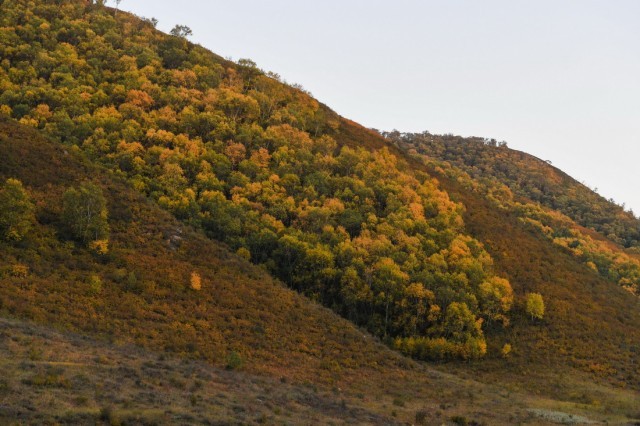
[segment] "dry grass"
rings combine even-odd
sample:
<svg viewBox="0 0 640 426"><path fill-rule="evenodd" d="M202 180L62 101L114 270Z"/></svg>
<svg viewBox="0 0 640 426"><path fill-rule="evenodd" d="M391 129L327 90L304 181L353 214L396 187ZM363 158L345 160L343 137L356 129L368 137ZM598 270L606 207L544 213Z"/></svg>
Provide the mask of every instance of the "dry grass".
<svg viewBox="0 0 640 426"><path fill-rule="evenodd" d="M112 424L142 424L195 423L199 424L250 423L307 424L350 423L387 423L393 421L364 408L347 404L335 393L318 391L309 386L287 384L273 378L216 368L206 363L169 357L148 352L132 346L115 346L91 340L78 335L65 334L15 321L0 320L0 363L3 373L0 383L0 423L15 421L21 424L42 424L47 423L76 424L102 421Z"/></svg>
<svg viewBox="0 0 640 426"><path fill-rule="evenodd" d="M422 365L409 370L386 370L383 375L362 373L358 378L332 387L307 381L299 382L214 367L207 363L159 354L129 345L116 345L13 320L0 319L0 363L3 373L0 383L0 424L15 422L22 424L71 424L101 422L109 424L262 424L379 424L410 423L423 418L425 424L446 423L452 419L475 424L546 424L546 419L535 412L559 412L614 424L625 424L631 420L633 408L637 409L638 395L624 390L617 391L584 383L574 385L587 386L587 392L599 391L606 400L587 403L562 402L510 391L498 386L490 386L429 369ZM606 405L612 398L620 404L614 408Z"/></svg>

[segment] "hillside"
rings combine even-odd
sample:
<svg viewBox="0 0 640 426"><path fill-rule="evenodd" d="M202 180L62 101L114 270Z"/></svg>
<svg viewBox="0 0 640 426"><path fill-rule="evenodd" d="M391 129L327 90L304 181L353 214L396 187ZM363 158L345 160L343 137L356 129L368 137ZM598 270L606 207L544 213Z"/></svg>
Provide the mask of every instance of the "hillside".
<svg viewBox="0 0 640 426"><path fill-rule="evenodd" d="M386 149L371 151L357 145L338 145L342 119L303 91L280 82L276 76L263 72L247 59L232 64L177 35L168 36L154 29L153 23L91 3L64 1L59 6L41 2L6 1L0 47L6 60L0 76L2 110L24 125L35 127L54 140L82 151L93 161L111 169L180 220L229 245L233 251L263 267L292 288L335 311L378 336L424 359L479 358L486 353L485 323L508 323L514 295L508 280L494 273L493 261L482 245L463 230L462 206L451 201L432 176L403 165Z"/></svg>
<svg viewBox="0 0 640 426"><path fill-rule="evenodd" d="M439 157L421 135L379 134L339 116L298 87L289 86L246 59L234 64L179 36L162 34L151 21L85 1L51 2L3 0L0 23L0 199L12 201L24 217L16 223L12 208L0 207L0 313L7 318L3 358L9 363L12 337L36 332L35 352L43 352L46 339L77 347L68 359L46 358L52 362L74 362L89 347L72 343L85 336L137 372L146 361L160 356L181 373L191 368L245 384L259 378L274 396L302 392L303 407L289 421L402 422L475 419L489 424L544 423L549 410L564 411L618 424L638 416L640 258L634 248L636 219L554 169L501 147L480 146L467 158L464 144L450 151L447 141L438 140ZM62 399L67 403L92 386L74 381L34 386L22 364L10 363L15 375L3 387ZM286 422L274 409L220 413L242 423L264 417ZM92 196L99 208L89 220L75 210L84 193ZM96 395L80 411L95 418L110 399ZM532 293L544 301L544 313L528 308ZM167 390L166 402L183 406L186 397ZM158 409L136 396L130 404L144 411ZM126 401L114 400L117 410L128 410ZM124 376L127 390L136 384ZM245 407L249 399L234 394ZM24 403L11 398L9 407ZM14 352L27 357L28 348Z"/></svg>
<svg viewBox="0 0 640 426"><path fill-rule="evenodd" d="M10 176L21 180L39 207L38 222L27 238L15 245L1 243L0 260L0 310L3 314L94 336L103 340L100 344L108 352L109 343L144 346L157 354L204 360L216 367L268 375L284 383L306 384L308 388L334 389L334 398L364 398L375 398L371 404L387 419L394 397L433 398L435 393L419 389L421 383L432 382L427 375L407 382L409 377L423 368L404 359L346 321L283 286L258 268L175 220L107 170L92 165L77 154L42 138L36 131L2 118L0 125L0 179ZM111 245L109 255L98 255L64 238L57 216L64 189L88 178L101 186L107 195L110 213ZM18 336L25 333L21 325L4 324L5 363L13 358L11 340L23 341ZM36 339L30 343L21 356L27 357L30 352L50 354L48 339ZM198 292L189 286L189 277L194 270L202 276L202 288ZM78 387L71 381L65 401L81 396L86 384ZM91 288L91 278L98 275L102 284L98 292ZM21 371L3 387L20 386ZM128 404L143 410L147 405L135 399ZM79 348L75 355L86 359L89 355ZM128 359L118 348L115 360ZM119 410L127 407L125 401L114 401ZM443 380L440 387L450 386L449 380ZM70 357L56 362L76 362ZM45 389L66 386L42 385ZM8 399L9 407L19 402ZM391 379L393 386L383 385Z"/></svg>
<svg viewBox="0 0 640 426"><path fill-rule="evenodd" d="M463 184L467 190L480 193L497 208L517 215L522 222L542 234L551 242L568 250L581 262L603 277L636 295L640 295L640 255L635 244L635 236L640 230L640 221L621 207L605 199L554 167L530 155L475 138L466 139L457 137L422 134L402 134L395 132L384 134L389 141L427 166L432 172L443 174Z"/></svg>
<svg viewBox="0 0 640 426"><path fill-rule="evenodd" d="M638 298L589 267L574 252L563 245L557 244L538 228L523 220L521 211L497 203L495 197L488 196L486 188L466 177L463 171L441 162L434 163L420 155L408 155L405 160L414 168L428 171L436 176L441 186L453 200L465 206L463 216L467 231L485 245L494 260L496 269L508 277L517 296L534 291L544 295L547 310L544 321L537 323L528 321L522 305L516 308L509 327L492 329L488 353L495 355L472 368L474 374L491 381L519 383L525 373L530 387L535 383L544 393L567 396L572 386L566 387L566 378L572 375L567 368L576 369L590 374L593 379L624 387L637 387L635 379L640 372L636 359L639 337L637 328L633 326L640 318ZM388 145L388 140L375 132L364 129L354 123L344 121L341 141L346 144L363 143L371 149L379 149ZM504 341L515 342L514 362L505 362L497 356L498 349ZM393 153L403 157L403 151L399 149ZM468 370L467 366L455 369L462 372ZM621 254L619 246L614 253Z"/></svg>
<svg viewBox="0 0 640 426"><path fill-rule="evenodd" d="M534 397L431 371L421 371L430 379L419 387L396 376L386 376L407 387L388 389L379 394L376 383L362 394L319 386L313 383L288 382L280 378L212 367L207 363L150 352L132 345L115 345L67 332L63 333L44 327L0 318L0 364L4 373L0 379L0 423L5 424L149 424L386 424L430 424L434 422L458 424L520 424L579 423L598 419L610 424L626 424L630 418L622 414L633 411L633 396L620 390L615 393L617 414L604 414L603 408ZM607 391L590 385L584 388L586 392Z"/></svg>
<svg viewBox="0 0 640 426"><path fill-rule="evenodd" d="M343 422L353 424L363 423L394 424L393 418L377 414L365 407L356 406L345 396L318 390L308 385L286 383L276 378L217 368L202 362L187 360L145 351L130 345L114 346L82 336L56 332L46 328L0 319L0 363L3 373L0 379L0 423L9 424L18 421L22 424L111 424L169 424L288 423L323 424Z"/></svg>
<svg viewBox="0 0 640 426"><path fill-rule="evenodd" d="M373 342L354 326L288 289L257 267L177 221L105 169L97 168L76 154L44 139L35 131L1 119L0 124L0 178L14 177L23 182L39 208L37 225L28 237L16 244L1 243L2 285L0 308L8 314L72 330L89 332L114 341L132 342L158 350L172 352L188 357L205 359L224 367L230 355L235 352L248 368L276 372L283 367L293 379L299 370L303 377L309 377L309 371L322 380L331 381L331 368L322 373L317 372L327 359L356 367L390 365L396 362L380 351L381 345ZM109 207L111 233L109 253L100 255L66 238L59 217L64 190L89 178L104 189ZM190 275L195 271L202 277L201 290L194 290L190 284ZM98 291L91 288L91 276L98 276L102 284Z"/></svg>
<svg viewBox="0 0 640 426"><path fill-rule="evenodd" d="M526 153L514 150L497 144L495 140L486 140L479 138L466 138L450 135L436 135L428 133L415 134L391 132L384 134L388 139L407 151L412 150L437 160L447 162L465 171L473 180L492 180L506 186L516 195L562 213L584 227L594 229L614 242L625 247L638 247L640 243L640 220L622 207L603 197L550 164Z"/></svg>
<svg viewBox="0 0 640 426"><path fill-rule="evenodd" d="M589 375L573 374L571 385L544 398L513 388L504 369L505 383L490 385L458 377L403 358L348 322L278 283L260 269L172 218L107 169L96 167L74 152L42 138L36 131L4 118L0 122L0 179L10 176L21 179L40 209L34 229L19 244L0 243L0 314L30 321L1 320L0 359L4 374L0 384L0 419L21 419L31 425L53 420L64 423L105 419L152 424L183 421L206 422L202 409L216 406L210 420L308 422L331 422L392 424L420 419L466 419L504 425L518 420L536 425L557 411L620 423L634 413L636 393L589 384ZM63 189L89 178L106 191L110 213L111 243L108 255L100 255L65 238L57 216ZM195 270L203 277L200 291L190 288L189 275ZM568 394L579 386L592 401L577 400ZM486 364L460 364L461 373L486 368ZM543 374L529 381L540 392L548 376ZM508 364L515 381L520 349ZM90 285L94 276L100 277L101 287L97 291ZM32 324L55 326L60 332ZM450 363L443 370L456 369Z"/></svg>

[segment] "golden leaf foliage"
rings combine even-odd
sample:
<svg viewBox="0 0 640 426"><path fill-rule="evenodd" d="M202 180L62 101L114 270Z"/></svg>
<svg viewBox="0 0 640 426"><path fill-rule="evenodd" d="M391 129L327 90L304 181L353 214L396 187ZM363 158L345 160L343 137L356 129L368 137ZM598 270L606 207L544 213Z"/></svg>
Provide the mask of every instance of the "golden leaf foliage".
<svg viewBox="0 0 640 426"><path fill-rule="evenodd" d="M388 149L371 150L338 142L343 120L298 87L285 85L245 59L234 65L180 38L159 34L149 25L135 25L127 15L112 16L105 9L64 1L64 8L42 2L29 3L7 0L2 8L11 11L0 18L0 25L9 32L15 29L39 42L24 44L34 51L16 50L13 38L0 38L0 49L7 54L8 72L0 72L1 103L14 117L37 127L54 140L82 149L91 159L130 179L131 184L178 218L219 239L246 258L263 266L295 289L328 306L380 336L453 337L445 323L460 314L477 331L466 344L465 356L482 356L482 321L501 320L506 325L510 305L506 281L495 285L492 262L483 245L464 233L461 205L452 201L434 178L411 169ZM105 255L108 233L106 210L90 187L71 188L65 198L64 216L71 235ZM42 58L37 67L13 67L25 55ZM91 209L80 210L82 199L96 201ZM22 15L34 18L23 23ZM450 353L463 356L461 349ZM69 25L76 29L69 37Z"/></svg>
<svg viewBox="0 0 640 426"><path fill-rule="evenodd" d="M190 288L196 291L200 291L202 288L202 281L201 277L199 273L195 271L191 273L190 280Z"/></svg>
<svg viewBox="0 0 640 426"><path fill-rule="evenodd" d="M544 318L545 311L545 307L543 298L541 294L537 293L528 293L525 300L526 305L525 309L527 314L533 319L540 320Z"/></svg>

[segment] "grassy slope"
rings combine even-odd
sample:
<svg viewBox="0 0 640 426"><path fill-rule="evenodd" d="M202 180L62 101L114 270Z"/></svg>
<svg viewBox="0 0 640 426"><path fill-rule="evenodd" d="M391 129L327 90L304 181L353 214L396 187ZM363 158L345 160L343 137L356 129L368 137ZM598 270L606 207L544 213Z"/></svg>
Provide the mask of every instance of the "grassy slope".
<svg viewBox="0 0 640 426"><path fill-rule="evenodd" d="M479 195L466 190L444 176L438 176L442 186L455 201L463 202L465 209L464 220L469 233L483 242L493 258L499 271L507 275L517 295L532 291L541 292L546 300L547 310L545 321L534 325L520 312L505 332L499 330L490 343L495 349L508 342L513 345L515 353L509 362L490 358L472 367L456 366L456 370L481 376L484 380L510 382L518 385L526 374L526 386L540 392L566 398L590 399L577 391L567 378L582 372L603 383L609 383L615 386L638 388L637 378L640 373L640 366L637 361L640 350L640 331L636 326L640 321L639 300L621 288L598 277L560 248L551 244L541 236L523 227L516 217L497 210ZM386 145L386 141L377 134L348 121L343 121L341 143L363 144L373 150ZM425 168L397 149L392 151L405 159L411 167Z"/></svg>
<svg viewBox="0 0 640 426"><path fill-rule="evenodd" d="M0 281L0 309L3 314L95 336L104 342L68 347L79 339L36 328L31 338L33 326L3 321L0 359L10 372L3 381L2 406L5 416L12 417L30 398L14 399L14 395L33 395L33 404L44 417L62 415L54 407L67 406L74 415L95 415L97 408L113 403L116 413L142 409L144 415L163 416L167 413L154 411L156 405L184 406L185 395L171 390L169 385L151 381L149 387L168 390L151 404L133 386L136 375L146 376L142 363L156 356L149 353L131 357L120 345L136 344L159 352L206 360L212 368L225 366L232 350L244 360L243 375L219 379L267 383L263 387L276 401L279 394L316 389L313 397L303 398L308 406L290 414L293 423L316 417L321 423L335 417L380 423L384 419L413 420L417 411L424 410L430 420L462 415L496 424L533 420L527 409L532 407L551 408L617 420L601 408L636 396L635 392L617 393L605 397L601 405L585 406L541 399L445 374L395 354L346 321L289 290L260 270L229 253L225 248L184 227L117 178L84 162L79 156L43 139L37 131L0 119L0 178L16 177L22 180L38 203L40 224L29 239L17 247L3 246L0 255L0 267L3 271L17 263L27 264L32 272L25 279L4 274ZM89 177L106 189L111 213L112 247L110 255L102 259L55 237L59 229L56 212L63 189ZM275 413L253 410L241 386L232 392L242 409L220 412L220 418L229 415L238 421ZM103 377L122 385L130 399L93 395ZM112 362L133 368L100 370L87 347L105 348ZM89 294L86 282L91 273L101 276L104 286L99 296ZM114 274L115 269L136 273L139 285L131 289ZM195 269L203 276L204 286L200 293L188 289L188 276ZM178 386L194 386L174 360L168 362L175 367ZM79 357L87 362L76 371L71 364L58 364L65 368L49 370L50 362L76 363ZM340 411L334 404L342 399L354 414ZM50 386L37 381L49 373L53 376ZM267 377L282 378L294 388L279 384ZM25 358L36 358L22 364L14 361ZM633 406L622 407L629 414ZM458 368L473 372L467 365ZM208 370L216 376L221 370ZM41 418L29 418L37 424Z"/></svg>
<svg viewBox="0 0 640 426"><path fill-rule="evenodd" d="M563 420L592 419L614 424L628 424L627 416L609 413L602 408L535 397L433 371L422 370L423 379L409 381L390 375L386 379L396 381L387 387L403 386L402 394L396 389L381 396L378 383L369 387L368 392L349 392L337 387L330 388L309 382L291 382L266 375L221 369L204 362L155 353L132 345L115 345L77 334L58 331L24 322L0 318L0 366L4 374L0 378L0 424L260 424L414 424L416 411L425 413L425 424L442 424L452 419L474 419L480 424L549 424L549 417ZM633 393L617 391L614 397L633 413Z"/></svg>
<svg viewBox="0 0 640 426"><path fill-rule="evenodd" d="M122 423L135 424L200 423L204 424L253 423L300 423L313 424L343 421L350 423L387 423L393 420L352 404L336 393L319 391L312 386L288 384L277 379L216 368L206 363L156 355L134 346L115 346L89 339L83 336L58 332L24 323L0 319L0 365L4 374L0 380L0 423L15 421L32 424L42 424L52 420L64 424L90 424L100 419L115 424Z"/></svg>

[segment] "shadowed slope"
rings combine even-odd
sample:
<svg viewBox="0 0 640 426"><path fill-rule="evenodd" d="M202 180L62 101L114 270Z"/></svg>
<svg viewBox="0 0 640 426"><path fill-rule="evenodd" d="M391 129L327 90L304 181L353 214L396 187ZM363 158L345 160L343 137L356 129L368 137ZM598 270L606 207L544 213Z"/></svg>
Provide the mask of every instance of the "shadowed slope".
<svg viewBox="0 0 640 426"><path fill-rule="evenodd" d="M228 252L225 247L206 238L179 223L168 214L132 190L120 179L83 161L78 155L43 139L36 131L2 119L0 123L0 178L12 177L21 180L30 192L39 208L39 220L42 224L24 241L15 247L4 245L0 259L4 265L25 264L30 270L29 277L15 277L5 270L0 305L5 312L78 330L92 331L117 340L129 340L158 349L164 349L224 364L229 353L238 351L251 369L253 357L261 359L255 369L275 369L286 367L310 371L319 367L325 357L356 367L360 366L393 363L382 345L367 343L370 338L326 309L311 303L271 278L261 269ZM99 257L63 238L64 232L59 220L62 192L88 178L101 186L107 195L112 233L110 254ZM92 295L87 284L90 275L98 275L103 283L101 294ZM193 291L189 285L190 274L195 271L202 276L202 291Z"/></svg>

